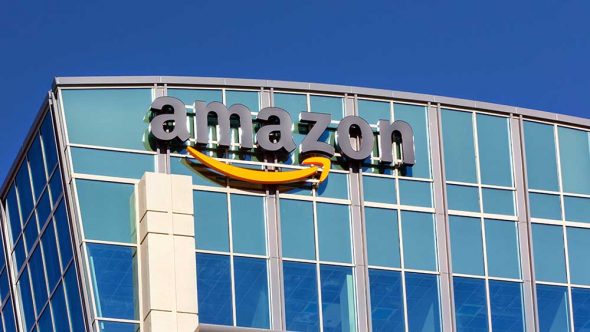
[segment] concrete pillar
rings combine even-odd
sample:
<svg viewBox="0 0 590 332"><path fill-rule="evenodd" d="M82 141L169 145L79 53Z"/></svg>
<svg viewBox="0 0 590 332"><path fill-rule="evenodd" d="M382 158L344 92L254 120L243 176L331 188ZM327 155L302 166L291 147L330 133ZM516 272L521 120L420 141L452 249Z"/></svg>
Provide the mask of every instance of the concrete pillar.
<svg viewBox="0 0 590 332"><path fill-rule="evenodd" d="M140 291L142 295L141 317L145 332L176 331L195 331L198 324L196 286L196 267L194 245L195 241L194 237L192 180L189 176L173 175L158 173L145 173L137 186L140 250Z"/></svg>

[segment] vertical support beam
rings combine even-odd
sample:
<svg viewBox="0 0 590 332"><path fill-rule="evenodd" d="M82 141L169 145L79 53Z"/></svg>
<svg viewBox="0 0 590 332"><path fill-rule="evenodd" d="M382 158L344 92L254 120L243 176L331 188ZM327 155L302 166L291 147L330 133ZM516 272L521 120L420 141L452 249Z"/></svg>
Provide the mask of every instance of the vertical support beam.
<svg viewBox="0 0 590 332"><path fill-rule="evenodd" d="M156 172L161 173L170 174L170 150L166 149L157 148L156 165ZM166 87L159 86L155 86L153 90L152 96L154 101L157 97L166 96Z"/></svg>
<svg viewBox="0 0 590 332"><path fill-rule="evenodd" d="M141 315L145 332L160 331L196 331L198 324L198 317L196 289L196 265L194 247L193 197L191 177L187 176L156 173L145 173L137 186L140 250L140 269L142 302Z"/></svg>
<svg viewBox="0 0 590 332"><path fill-rule="evenodd" d="M278 205L278 201L275 187L270 187L267 193L266 202L266 210L268 234L269 266L269 283L270 305L271 330L286 330L282 305L284 301L282 282L282 275L280 239L280 228L277 209Z"/></svg>

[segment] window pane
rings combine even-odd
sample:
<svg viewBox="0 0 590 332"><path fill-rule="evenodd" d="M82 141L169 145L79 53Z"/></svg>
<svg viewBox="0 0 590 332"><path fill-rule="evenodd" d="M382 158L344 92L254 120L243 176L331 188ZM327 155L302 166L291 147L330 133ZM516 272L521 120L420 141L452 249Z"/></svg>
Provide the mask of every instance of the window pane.
<svg viewBox="0 0 590 332"><path fill-rule="evenodd" d="M512 175L510 137L508 122L507 118L500 117L482 114L477 114L478 148L481 176L481 183L485 184L505 186L512 186Z"/></svg>
<svg viewBox="0 0 590 332"><path fill-rule="evenodd" d="M99 332L134 332L139 331L139 325L137 324L128 323L112 322L100 321L98 322Z"/></svg>
<svg viewBox="0 0 590 332"><path fill-rule="evenodd" d="M447 185L447 192L448 206L449 210L458 210L474 212L480 212L479 199L479 191L477 187L462 186L454 185Z"/></svg>
<svg viewBox="0 0 590 332"><path fill-rule="evenodd" d="M40 313L44 305L48 298L47 294L47 290L46 281L44 273L44 268L41 254L41 250L38 245L35 250L32 254L29 263L29 267L31 274L31 281L33 289L37 313Z"/></svg>
<svg viewBox="0 0 590 332"><path fill-rule="evenodd" d="M269 308L268 289L266 260L262 259L241 257L234 257L236 317L237 320L236 325L246 327L269 328Z"/></svg>
<svg viewBox="0 0 590 332"><path fill-rule="evenodd" d="M416 105L398 104L394 104L394 113L395 120L401 120L410 124L414 133L414 145L416 162L415 165L405 167L404 171L404 175L409 176L425 178L430 178L430 159L427 118L426 107Z"/></svg>
<svg viewBox="0 0 590 332"><path fill-rule="evenodd" d="M401 214L404 249L404 258L405 268L436 271L437 269L435 236L433 215L428 213L411 212L403 210Z"/></svg>
<svg viewBox="0 0 590 332"><path fill-rule="evenodd" d="M154 172L154 155L141 154L120 152L101 150L79 148L71 147L72 161L74 168L74 172L79 173L130 178L140 179L145 172Z"/></svg>
<svg viewBox="0 0 590 332"><path fill-rule="evenodd" d="M51 311L49 306L47 306L41 315L40 319L39 317L38 330L40 332L50 332L54 331L53 324L52 325Z"/></svg>
<svg viewBox="0 0 590 332"><path fill-rule="evenodd" d="M370 176L362 176L363 185L364 199L366 201L385 203L394 204L397 202L396 195L396 189L395 180L391 178L376 177Z"/></svg>
<svg viewBox="0 0 590 332"><path fill-rule="evenodd" d="M72 247L69 228L68 221L63 201L57 209L54 215L54 220L56 224L57 235L62 264L62 269L66 270L65 269L67 264L71 260L72 256Z"/></svg>
<svg viewBox="0 0 590 332"><path fill-rule="evenodd" d="M68 319L67 310L63 288L63 284L60 284L53 295L51 302L51 306L55 316L56 317L55 324L56 331L70 331L70 328Z"/></svg>
<svg viewBox="0 0 590 332"><path fill-rule="evenodd" d="M316 265L312 264L283 261L283 267L285 302L286 328L290 331L319 331L319 312L317 286Z"/></svg>
<svg viewBox="0 0 590 332"><path fill-rule="evenodd" d="M136 249L131 247L97 244L87 244L87 248L91 275L94 287L94 292L98 316L103 317L127 319L138 319L137 298L137 270Z"/></svg>
<svg viewBox="0 0 590 332"><path fill-rule="evenodd" d="M482 188L483 204L483 209L485 213L497 214L510 215L515 215L514 200L514 192L509 190L502 190L486 188Z"/></svg>
<svg viewBox="0 0 590 332"><path fill-rule="evenodd" d="M222 90L204 89L167 89L167 95L177 98L183 101L187 105L193 105L195 101L203 101L208 103L214 101L222 102Z"/></svg>
<svg viewBox="0 0 590 332"><path fill-rule="evenodd" d="M574 331L587 331L590 327L590 290L581 288L572 288L572 303L573 307L574 327Z"/></svg>
<svg viewBox="0 0 590 332"><path fill-rule="evenodd" d="M148 112L152 100L151 89L101 89L87 90L78 89L74 90L62 90L63 104L70 143L74 143L132 149L147 150L142 139L147 128L143 120Z"/></svg>
<svg viewBox="0 0 590 332"><path fill-rule="evenodd" d="M492 321L492 328L494 332L502 331L509 332L524 331L522 296L521 283L490 280L489 282L490 294L490 301Z"/></svg>
<svg viewBox="0 0 590 332"><path fill-rule="evenodd" d="M588 262L588 255L590 252L590 229L567 227L568 254L569 260L570 277L571 283L590 285L590 265Z"/></svg>
<svg viewBox="0 0 590 332"><path fill-rule="evenodd" d="M325 197L348 199L348 174L336 173L331 172L327 179L320 184L317 190L318 196Z"/></svg>
<svg viewBox="0 0 590 332"><path fill-rule="evenodd" d="M40 131L43 144L43 148L44 152L47 169L49 174L53 169L57 162L57 150L52 121L52 117L50 113L48 113L43 121Z"/></svg>
<svg viewBox="0 0 590 332"><path fill-rule="evenodd" d="M562 332L570 330L569 317L569 309L567 297L567 288L565 287L542 285L536 285L537 295L537 302L539 322L539 332Z"/></svg>
<svg viewBox="0 0 590 332"><path fill-rule="evenodd" d="M229 256L206 254L196 254L197 278L197 291L198 297L199 319L200 323L226 325L232 325L232 299L230 269L230 260Z"/></svg>
<svg viewBox="0 0 590 332"><path fill-rule="evenodd" d="M320 96L312 95L311 94L310 99L311 112L321 113L325 113L330 114L333 121L338 121L342 119L343 115L343 99L339 97Z"/></svg>
<svg viewBox="0 0 590 332"><path fill-rule="evenodd" d="M214 172L192 159L186 158L171 157L171 173L174 174L187 175L192 177L192 185L200 185L216 187L224 187L226 184L226 180L224 176Z"/></svg>
<svg viewBox="0 0 590 332"><path fill-rule="evenodd" d="M411 181L399 180L400 200L400 204L405 205L409 205L425 207L432 207L432 201L431 184L427 182L415 181Z"/></svg>
<svg viewBox="0 0 590 332"><path fill-rule="evenodd" d="M397 210L391 210L376 208L365 208L366 241L368 257L368 264L373 265L391 267L400 267L400 261L398 223Z"/></svg>
<svg viewBox="0 0 590 332"><path fill-rule="evenodd" d="M65 274L65 284L67 297L68 301L69 315L73 331L83 331L85 323L84 322L82 310L82 306L79 288L77 281L77 275L76 270L72 264L71 266ZM125 285L120 293L125 294ZM134 296L137 302L137 295Z"/></svg>
<svg viewBox="0 0 590 332"><path fill-rule="evenodd" d="M564 196L564 200L565 218L567 221L582 222L590 223L590 199L578 197Z"/></svg>
<svg viewBox="0 0 590 332"><path fill-rule="evenodd" d="M373 331L403 331L405 326L404 319L403 299L402 288L401 273L397 271L389 271L373 269L369 269L370 294L371 306L371 318Z"/></svg>
<svg viewBox="0 0 590 332"><path fill-rule="evenodd" d="M519 257L517 231L516 222L493 220L485 219L486 244L488 263L488 274L495 277L516 278L520 278Z"/></svg>
<svg viewBox="0 0 590 332"><path fill-rule="evenodd" d="M450 223L452 263L453 271L457 273L480 275L484 275L483 254L480 219L476 218L453 216L449 216Z"/></svg>
<svg viewBox="0 0 590 332"><path fill-rule="evenodd" d="M466 278L460 277L453 277L455 308L455 315L457 327L457 332L466 331L488 331L485 281L481 279Z"/></svg>
<svg viewBox="0 0 590 332"><path fill-rule="evenodd" d="M47 181L44 166L43 157L41 149L40 137L36 137L32 143L27 154L27 158L31 169L31 174L35 196L38 198L45 185Z"/></svg>
<svg viewBox="0 0 590 332"><path fill-rule="evenodd" d="M33 305L33 301L31 288L29 278L28 269L25 268L17 284L17 287L20 294L21 317L24 317L24 323L27 330L30 330L34 323L35 319L35 309Z"/></svg>
<svg viewBox="0 0 590 332"><path fill-rule="evenodd" d="M377 125L379 120L391 120L390 107L390 102L366 100L358 99L358 115L367 121L370 125Z"/></svg>
<svg viewBox="0 0 590 332"><path fill-rule="evenodd" d="M440 320L439 297L438 283L437 276L433 275L416 273L407 273L405 274L408 321L408 326L410 331L430 332L435 332L440 331Z"/></svg>
<svg viewBox="0 0 590 332"><path fill-rule="evenodd" d="M524 135L526 148L525 149L528 185L530 189L552 190L554 191L558 190L557 170L556 153L554 135L554 129L552 125L543 124L534 122L524 121Z"/></svg>
<svg viewBox="0 0 590 332"><path fill-rule="evenodd" d="M135 207L134 196L134 186L131 184L124 184L107 182L83 180L76 180L76 184L79 204L84 228L84 234L87 239L135 243L135 222L133 214Z"/></svg>
<svg viewBox="0 0 590 332"><path fill-rule="evenodd" d="M20 215L18 208L18 204L16 194L16 188L13 183L6 199L6 204L7 212L10 223L10 231L12 238L13 243L15 242L19 235L22 229Z"/></svg>
<svg viewBox="0 0 590 332"><path fill-rule="evenodd" d="M534 193L529 193L531 216L534 218L538 218L560 220L562 219L561 214L561 208L560 197L557 195L542 194Z"/></svg>
<svg viewBox="0 0 590 332"><path fill-rule="evenodd" d="M195 230L195 234L196 248L200 249L229 252L228 210L227 212L227 195L224 193L220 193L197 191L192 192L194 196Z"/></svg>
<svg viewBox="0 0 590 332"><path fill-rule="evenodd" d="M282 251L283 257L307 259L315 259L315 243L314 234L313 211L313 207L311 202L285 199L280 199L280 208Z"/></svg>
<svg viewBox="0 0 590 332"><path fill-rule="evenodd" d="M590 194L590 172L587 171L590 169L590 138L587 132L570 128L558 127L560 158L560 162L562 174L563 190L565 192L584 194Z"/></svg>
<svg viewBox="0 0 590 332"><path fill-rule="evenodd" d="M344 205L329 204L323 203L317 203L317 219L319 250L319 256L322 261L351 262L351 248L350 225L348 206Z"/></svg>
<svg viewBox="0 0 590 332"><path fill-rule="evenodd" d="M24 160L17 174L16 178L21 216L24 224L28 218L33 209L34 204L33 199L30 182L28 168L26 160Z"/></svg>
<svg viewBox="0 0 590 332"><path fill-rule="evenodd" d="M294 123L298 122L299 117L299 113L303 112L307 112L307 96L303 94L274 93L273 96L274 106L281 108L287 111L290 115L293 122Z"/></svg>
<svg viewBox="0 0 590 332"><path fill-rule="evenodd" d="M9 300L5 306L3 310L3 315L5 327L6 332L7 331L17 331L16 326L12 304ZM66 331L64 330L58 330L61 331Z"/></svg>
<svg viewBox="0 0 590 332"><path fill-rule="evenodd" d="M231 195L232 217L233 250L240 253L266 255L266 241L264 202L264 197L237 195Z"/></svg>
<svg viewBox="0 0 590 332"><path fill-rule="evenodd" d="M472 113L447 110L442 110L442 130L444 149L444 158L446 175L447 181L456 181L477 183L475 160L472 117Z"/></svg>
<svg viewBox="0 0 590 332"><path fill-rule="evenodd" d="M252 112L258 112L260 108L259 105L259 93L255 91L246 91L230 90L226 90L226 103L228 107L237 104L241 104L247 107Z"/></svg>
<svg viewBox="0 0 590 332"><path fill-rule="evenodd" d="M52 198L52 203L55 205L60 197L62 193L61 173L59 169L56 169L51 179L49 184Z"/></svg>
<svg viewBox="0 0 590 332"><path fill-rule="evenodd" d="M325 265L320 265L320 271L323 323L323 331L328 332L335 331L356 331L355 297L353 277L351 268L345 267Z"/></svg>
<svg viewBox="0 0 590 332"><path fill-rule="evenodd" d="M562 230L562 226L553 226L537 224L532 224L533 238L533 248L535 267L535 273L537 280L547 281L562 282L566 282L564 248Z"/></svg>

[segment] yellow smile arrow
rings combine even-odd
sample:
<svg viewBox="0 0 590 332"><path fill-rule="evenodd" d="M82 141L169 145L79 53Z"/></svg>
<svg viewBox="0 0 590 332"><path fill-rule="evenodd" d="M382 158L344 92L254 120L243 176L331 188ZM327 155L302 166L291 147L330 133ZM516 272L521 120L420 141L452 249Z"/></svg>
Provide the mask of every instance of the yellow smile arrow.
<svg viewBox="0 0 590 332"><path fill-rule="evenodd" d="M305 165L314 165L306 169L282 172L268 172L242 168L230 165L219 161L202 153L191 147L188 147L187 150L193 157L208 167L228 177L235 179L258 184L283 184L303 181L313 176L319 171L321 171L319 178L320 183L326 179L329 173L331 163L328 158L320 157L310 157L301 162Z"/></svg>

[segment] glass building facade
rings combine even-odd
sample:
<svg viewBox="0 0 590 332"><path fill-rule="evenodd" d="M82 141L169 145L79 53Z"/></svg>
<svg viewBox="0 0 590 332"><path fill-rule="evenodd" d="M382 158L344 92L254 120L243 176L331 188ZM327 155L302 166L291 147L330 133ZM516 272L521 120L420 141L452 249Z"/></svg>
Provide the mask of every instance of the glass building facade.
<svg viewBox="0 0 590 332"><path fill-rule="evenodd" d="M552 331L590 331L590 120L520 108L420 94L304 83L231 79L173 77L92 77L84 78L57 78L1 190L2 216L0 256L0 331L145 331L145 275L141 274L142 252L136 187L146 172L186 175L191 178L194 209L194 252L199 331L277 330L282 331ZM336 151L327 180L318 185L313 180L289 185L260 185L229 179L188 158L183 146L170 150L152 149L149 140L150 104L159 96L178 97L186 106L186 124L191 136L186 145L196 145L196 101L246 105L251 112L255 131L261 126L254 118L265 107L280 107L291 114L293 139L299 145L310 129L298 121L300 112L330 113L332 121L320 139L336 147L336 126L347 115L363 117L378 136L377 120L403 120L413 127L415 165L381 163L377 142L369 159L353 161ZM208 118L209 143L200 150L230 165L268 171L301 169L299 153L282 156L239 148L241 130L232 118L230 148L220 148L218 119ZM400 158L399 146L394 146L394 155Z"/></svg>

